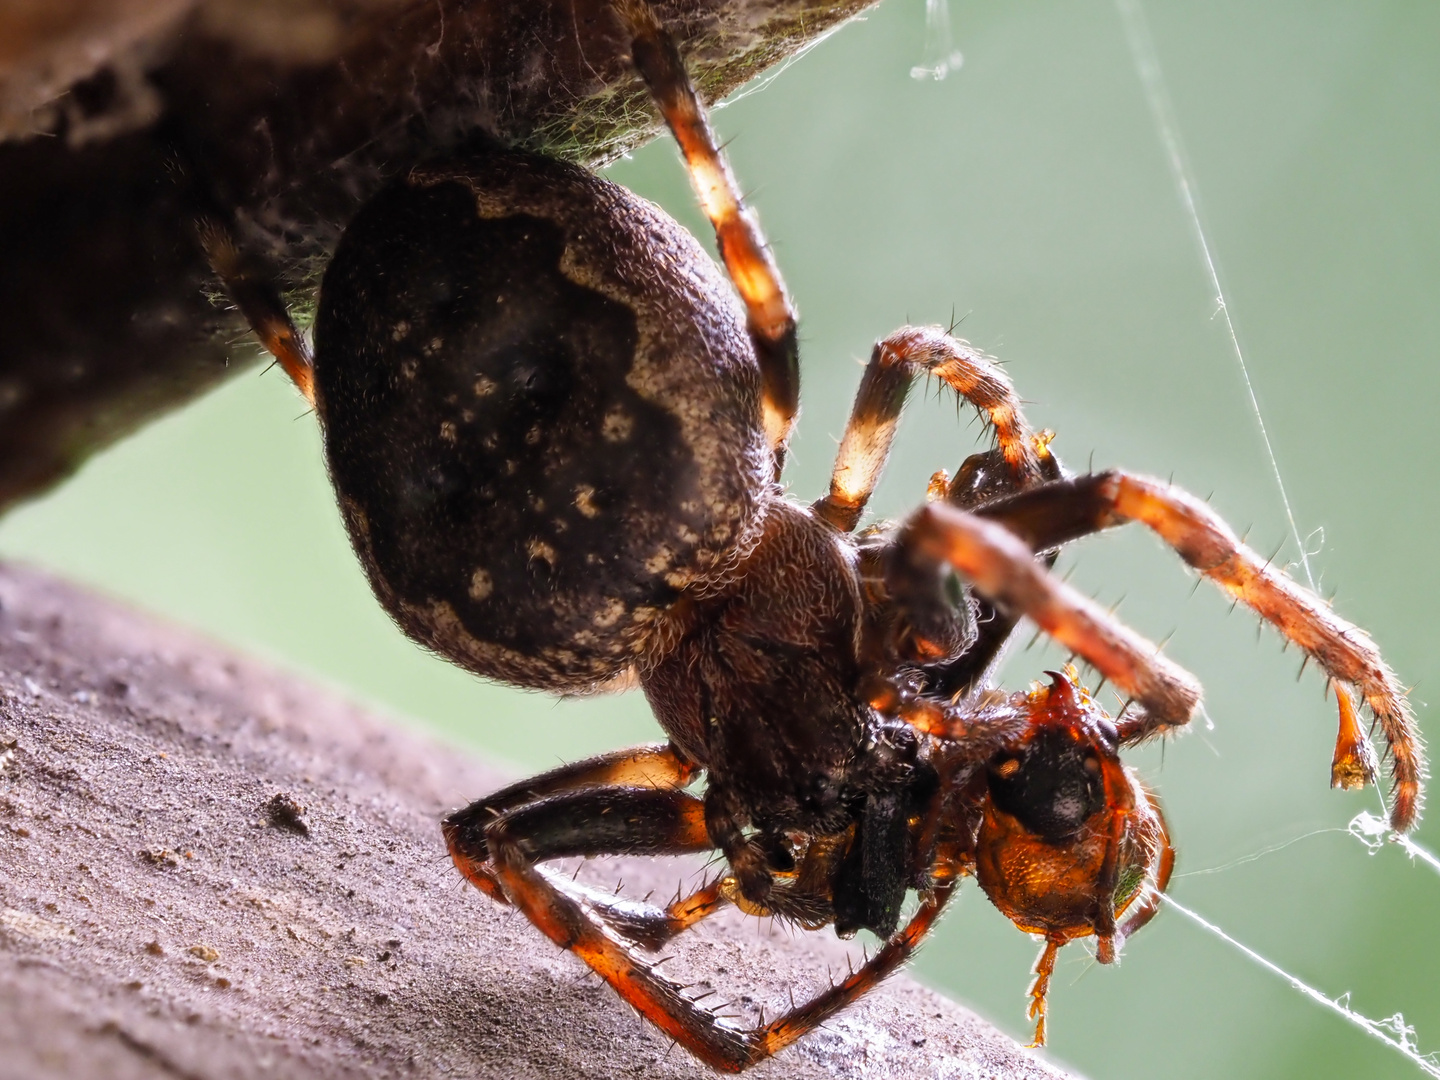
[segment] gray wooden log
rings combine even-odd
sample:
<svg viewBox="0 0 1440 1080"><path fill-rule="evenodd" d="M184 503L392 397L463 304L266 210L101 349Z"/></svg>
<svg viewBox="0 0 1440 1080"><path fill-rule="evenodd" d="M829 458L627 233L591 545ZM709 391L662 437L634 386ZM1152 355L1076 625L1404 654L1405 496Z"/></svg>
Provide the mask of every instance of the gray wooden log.
<svg viewBox="0 0 1440 1080"><path fill-rule="evenodd" d="M461 883L444 853L436 823L444 811L501 784L495 772L461 754L390 726L329 693L32 570L0 565L0 1077L198 1078L466 1075L484 1077L701 1077L709 1072L639 1019L605 986L526 923ZM751 1075L758 1077L1052 1077L1060 1075L964 1009L899 976ZM668 974L711 986L747 1021L816 989L845 959L830 934L788 934L729 912L674 942ZM687 867L608 859L581 868L587 880L672 891Z"/></svg>

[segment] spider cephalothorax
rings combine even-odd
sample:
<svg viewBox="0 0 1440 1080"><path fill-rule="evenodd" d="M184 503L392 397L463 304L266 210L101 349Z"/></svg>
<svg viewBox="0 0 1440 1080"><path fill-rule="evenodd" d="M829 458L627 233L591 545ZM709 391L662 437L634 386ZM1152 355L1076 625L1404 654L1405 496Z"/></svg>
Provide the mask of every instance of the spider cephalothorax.
<svg viewBox="0 0 1440 1080"><path fill-rule="evenodd" d="M443 828L454 861L466 878L581 958L652 1022L716 1068L740 1069L784 1047L896 969L921 941L962 877L971 876L1018 927L1044 939L1031 1006L1043 1039L1045 990L1059 945L1094 934L1102 963L1155 912L1174 859L1158 804L1119 760L1123 748L1187 723L1200 700L1195 681L1154 647L1048 573L1061 545L1129 520L1148 525L1192 567L1272 623L1334 679L1343 718L1331 777L1346 786L1373 781L1375 768L1348 694L1357 688L1377 720L1392 758L1394 827L1408 829L1418 815L1424 764L1402 690L1366 636L1245 546L1204 504L1167 484L1117 471L1071 477L1051 452L1051 434L1029 429L1010 381L993 361L939 328L905 327L875 346L839 451L828 495L807 508L776 485L799 401L795 319L778 271L738 193L671 39L640 0L616 0L638 66L684 153L735 292L694 240L656 208L577 168L477 140L464 154L404 172L353 221L322 284L313 366L286 314L213 219L201 230L213 261L267 345L316 404L343 516L378 597L408 634L475 673L527 686L574 692L629 680L642 686L668 741L600 757L522 782L451 815ZM856 974L774 1021L744 1032L717 1019L657 973L637 950L657 947L723 904L849 935L867 928L886 942ZM855 531L878 479L910 384L921 374L937 378L981 411L997 445L928 482L925 504L904 522ZM607 897L545 872L542 862L571 855L718 852L729 868L715 881L664 909ZM990 687L995 660L1026 616L1131 699L1112 721L1068 671L1013 696ZM900 925L907 894L919 908Z"/></svg>

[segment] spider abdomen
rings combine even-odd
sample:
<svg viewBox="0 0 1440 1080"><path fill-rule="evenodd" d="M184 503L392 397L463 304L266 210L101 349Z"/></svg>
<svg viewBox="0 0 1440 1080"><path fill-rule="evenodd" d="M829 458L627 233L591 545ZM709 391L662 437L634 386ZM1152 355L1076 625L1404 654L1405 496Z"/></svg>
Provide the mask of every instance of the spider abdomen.
<svg viewBox="0 0 1440 1080"><path fill-rule="evenodd" d="M581 170L550 160L502 150L486 150L456 161L414 171L373 200L348 228L325 278L317 322L316 386L330 469L353 541L380 598L407 633L478 674L549 689L583 689L624 670L644 647L650 624L681 590L722 574L755 542L770 464L760 425L758 369L742 313L712 261L683 229L648 203Z"/></svg>

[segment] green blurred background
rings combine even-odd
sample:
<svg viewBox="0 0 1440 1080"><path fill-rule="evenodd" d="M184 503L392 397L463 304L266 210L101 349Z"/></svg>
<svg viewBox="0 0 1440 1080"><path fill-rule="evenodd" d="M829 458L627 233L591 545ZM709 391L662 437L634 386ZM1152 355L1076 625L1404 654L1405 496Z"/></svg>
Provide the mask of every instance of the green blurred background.
<svg viewBox="0 0 1440 1080"><path fill-rule="evenodd" d="M760 211L803 315L805 407L787 480L803 500L820 495L869 343L902 322L963 320L959 332L1001 358L1072 466L1121 464L1175 479L1212 502L1268 555L1290 532L1255 419L1114 8L1108 3L950 4L961 68L942 82L911 78L927 47L924 0L891 0L716 114L739 175ZM1313 568L1343 614L1369 628L1414 693L1422 725L1440 661L1435 560L1440 251L1440 6L1406 3L1311 3L1150 3L1145 7L1257 394L1302 535L1312 534ZM322 468L316 427L279 373L249 374L92 462L72 483L0 524L0 553L53 567L334 684L405 719L530 770L657 734L640 696L564 702L480 684L403 641L369 596L342 535ZM1390 847L1371 857L1343 828L1376 798L1326 789L1335 711L1313 669L1297 682L1298 657L1191 578L1150 537L1132 531L1083 543L1065 557L1077 583L1155 639L1175 631L1168 652L1203 678L1214 723L1131 758L1162 794L1181 858L1173 895L1297 975L1374 1017L1403 1011L1424 1048L1440 1048L1440 878ZM1411 1076L1415 1068L1170 911L1129 944L1119 969L1098 969L1079 946L1065 950L1053 991L1050 1053L1093 1077ZM1020 1038L1033 945L969 888L917 965L920 977L970 1003ZM957 465L980 433L932 395L914 400L875 509L897 515L920 500L931 470ZM705 235L670 142L662 139L609 171ZM1058 657L1041 648L1011 655L1007 679L1020 687ZM1440 823L1429 820L1417 839L1440 847Z"/></svg>

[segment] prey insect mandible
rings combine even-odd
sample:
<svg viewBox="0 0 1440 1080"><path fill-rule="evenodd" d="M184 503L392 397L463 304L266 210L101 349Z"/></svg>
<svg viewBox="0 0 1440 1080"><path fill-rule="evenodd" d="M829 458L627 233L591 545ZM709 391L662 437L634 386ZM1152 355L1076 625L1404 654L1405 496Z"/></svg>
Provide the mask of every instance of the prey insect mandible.
<svg viewBox="0 0 1440 1080"><path fill-rule="evenodd" d="M1195 679L1048 571L1063 544L1130 521L1145 524L1194 569L1261 615L1334 679L1342 715L1331 779L1347 787L1374 781L1376 766L1348 695L1356 691L1377 721L1391 757L1393 826L1408 829L1419 813L1424 761L1402 689L1365 634L1242 544L1205 504L1160 481L1115 470L1074 477L1025 418L1012 382L991 359L937 327L902 327L873 348L824 498L805 507L777 486L800 400L795 311L753 214L745 207L673 40L643 1L615 3L637 67L679 145L718 242L724 274L689 234L650 204L578 168L478 139L462 153L406 170L350 223L324 279L312 358L277 297L215 219L200 226L212 263L264 343L316 407L343 519L379 600L411 637L475 673L526 687L579 693L631 680L642 686L667 740L558 769L479 800L443 823L452 859L469 881L584 961L651 1022L714 1068L737 1071L782 1049L898 969L921 943L962 879L972 875L1001 911L1044 943L1030 997L1037 1042L1043 1042L1047 983L1060 946L1093 935L1101 963L1156 912L1174 860L1160 805L1121 761L1123 749L1186 724L1201 700ZM852 976L763 1025L741 1030L689 999L644 956L724 905L847 936L867 928L885 944ZM996 444L929 482L926 502L904 522L858 530L913 381L937 378L985 416ZM666 908L608 900L546 871L545 862L574 855L719 852L727 870ZM998 655L1026 617L1131 698L1119 717L1108 717L1068 669L1013 695L991 686Z"/></svg>

